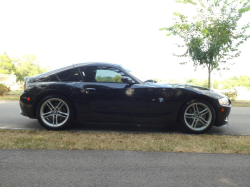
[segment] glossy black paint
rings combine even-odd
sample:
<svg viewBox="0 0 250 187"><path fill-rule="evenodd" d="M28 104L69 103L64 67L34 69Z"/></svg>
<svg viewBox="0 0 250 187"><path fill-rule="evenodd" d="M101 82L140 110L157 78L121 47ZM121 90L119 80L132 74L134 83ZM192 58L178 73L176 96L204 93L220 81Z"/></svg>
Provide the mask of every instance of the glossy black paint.
<svg viewBox="0 0 250 187"><path fill-rule="evenodd" d="M33 77L27 79L26 84L26 88L20 97L21 114L32 118L36 118L36 108L38 103L44 96L52 94L58 94L67 97L72 103L74 107L76 117L78 121L93 122L117 122L128 123L175 124L178 120L180 110L185 103L194 99L202 99L207 101L212 104L216 112L216 126L226 125L225 117L229 115L231 107L222 107L226 110L222 113L221 111L222 106L220 106L217 100L225 96L213 92L207 89L203 88L185 85L181 86L166 85L162 85L151 83L144 83L132 75L120 66L106 63L87 63L85 64L79 64L63 68L49 72ZM57 76L60 72L74 68L78 69L87 66L101 66L114 67L122 71L134 80L134 84L124 83L112 83L90 82L83 82L83 78L80 82L62 82ZM28 103L27 97L32 98Z"/></svg>

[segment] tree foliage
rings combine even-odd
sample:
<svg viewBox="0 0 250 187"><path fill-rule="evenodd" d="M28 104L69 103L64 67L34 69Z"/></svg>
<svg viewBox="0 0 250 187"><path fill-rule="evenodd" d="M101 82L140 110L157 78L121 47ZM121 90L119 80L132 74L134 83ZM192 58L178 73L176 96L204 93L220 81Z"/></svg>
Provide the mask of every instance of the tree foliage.
<svg viewBox="0 0 250 187"><path fill-rule="evenodd" d="M114 77L108 76L97 76L96 78L97 82L120 82L121 84L122 80L122 76L120 75L115 75Z"/></svg>
<svg viewBox="0 0 250 187"><path fill-rule="evenodd" d="M7 53L2 54L4 55L0 55L0 74L14 74L17 76L17 80L20 81L24 81L24 78L27 77L34 76L45 72L49 70L50 69L41 67L39 62L36 56L32 55L24 55L21 59L17 58L10 58L7 54Z"/></svg>
<svg viewBox="0 0 250 187"><path fill-rule="evenodd" d="M24 81L25 76L26 77L29 77L37 75L45 72L49 70L47 68L43 68L41 67L39 62L36 56L32 55L26 55L19 59L17 65L17 69L16 74L18 82L19 81Z"/></svg>
<svg viewBox="0 0 250 187"><path fill-rule="evenodd" d="M250 25L249 23L242 27L238 27L238 23L243 14L244 13L250 10L250 0L213 0L209 1L205 0L178 0L174 2L194 5L197 13L190 21L188 17L178 12L174 12L174 25L170 27L162 28L159 30L167 30L168 32L167 36L174 35L179 37L184 41L184 45L176 44L180 47L185 47L186 51L184 54L175 56L182 57L187 57L192 60L195 69L199 66L208 67L208 86L210 89L210 76L212 71L216 69L219 70L221 65L226 63L229 60L238 57L240 54L238 47L246 41L250 36L245 33ZM184 62L180 64L185 64L188 62Z"/></svg>
<svg viewBox="0 0 250 187"><path fill-rule="evenodd" d="M16 72L16 68L12 60L12 58L11 60L5 51L3 55L0 55L0 74L14 74Z"/></svg>

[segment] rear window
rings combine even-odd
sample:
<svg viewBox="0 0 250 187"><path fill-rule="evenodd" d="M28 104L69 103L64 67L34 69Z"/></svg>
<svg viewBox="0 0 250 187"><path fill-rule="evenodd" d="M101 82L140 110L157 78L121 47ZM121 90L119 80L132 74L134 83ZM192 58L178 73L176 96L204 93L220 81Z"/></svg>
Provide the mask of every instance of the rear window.
<svg viewBox="0 0 250 187"><path fill-rule="evenodd" d="M62 81L67 82L71 81L69 82L79 82L81 81L81 77L79 73L78 69L70 69L72 70L68 70L58 74L58 78Z"/></svg>

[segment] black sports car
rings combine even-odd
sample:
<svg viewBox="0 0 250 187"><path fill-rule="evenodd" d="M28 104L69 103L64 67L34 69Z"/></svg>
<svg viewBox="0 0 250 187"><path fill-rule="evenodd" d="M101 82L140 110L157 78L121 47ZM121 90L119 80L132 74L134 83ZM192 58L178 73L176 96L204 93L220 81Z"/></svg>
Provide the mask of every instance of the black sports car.
<svg viewBox="0 0 250 187"><path fill-rule="evenodd" d="M188 85L180 85L176 84L162 85L154 83L141 81L120 65L105 63L82 63L47 72L33 77L25 78L25 89L20 98L21 114L28 117L37 119L44 128L52 130L58 130L67 128L71 126L75 119L80 122L101 122L126 123L175 124L179 123L191 133L204 133L213 126L226 126L228 123L228 118L231 108L231 101L225 96L214 92L206 88Z"/></svg>

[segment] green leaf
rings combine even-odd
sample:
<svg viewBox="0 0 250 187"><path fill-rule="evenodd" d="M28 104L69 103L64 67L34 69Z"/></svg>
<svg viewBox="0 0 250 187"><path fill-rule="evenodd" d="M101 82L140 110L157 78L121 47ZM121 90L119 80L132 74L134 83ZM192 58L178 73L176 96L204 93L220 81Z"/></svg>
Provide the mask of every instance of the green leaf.
<svg viewBox="0 0 250 187"><path fill-rule="evenodd" d="M249 11L250 9L250 5L249 5L246 7L242 8L237 11L240 13L244 13Z"/></svg>
<svg viewBox="0 0 250 187"><path fill-rule="evenodd" d="M196 4L197 3L192 0L176 0L173 2L179 3L189 4L187 3L191 4L196 5Z"/></svg>

